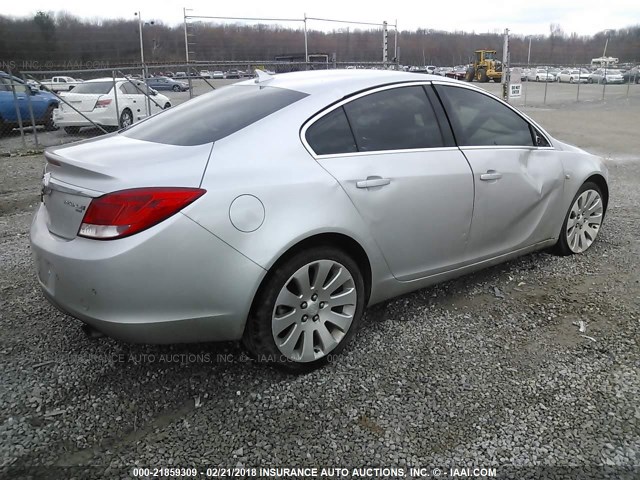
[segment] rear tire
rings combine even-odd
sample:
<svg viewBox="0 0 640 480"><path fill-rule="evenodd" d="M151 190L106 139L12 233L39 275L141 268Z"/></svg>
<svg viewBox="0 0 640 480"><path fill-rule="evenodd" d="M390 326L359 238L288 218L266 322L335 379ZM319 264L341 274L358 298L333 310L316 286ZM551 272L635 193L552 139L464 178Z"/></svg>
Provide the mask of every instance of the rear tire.
<svg viewBox="0 0 640 480"><path fill-rule="evenodd" d="M553 249L555 253L562 256L583 253L593 245L601 228L606 210L604 202L604 197L600 188L597 184L590 182L585 182L573 198L564 220L558 241Z"/></svg>
<svg viewBox="0 0 640 480"><path fill-rule="evenodd" d="M128 109L126 109L121 113L119 125L120 123L120 128L125 128L132 125L133 123L133 116L132 112Z"/></svg>
<svg viewBox="0 0 640 480"><path fill-rule="evenodd" d="M76 134L79 132L80 128L80 127L75 126L71 126L69 127L64 127L64 131L68 134Z"/></svg>
<svg viewBox="0 0 640 480"><path fill-rule="evenodd" d="M58 129L55 125L53 118L53 114L54 108L53 106L49 106L45 114L45 120L44 124L43 124L46 131L53 131Z"/></svg>
<svg viewBox="0 0 640 480"><path fill-rule="evenodd" d="M333 247L320 247L301 251L286 259L269 273L254 300L243 337L243 344L250 354L259 361L271 364L290 371L300 373L313 370L325 364L330 357L341 352L354 336L365 307L365 289L363 277L356 262L343 251Z"/></svg>
<svg viewBox="0 0 640 480"><path fill-rule="evenodd" d="M164 105L163 109L166 109L171 108L171 104L168 102Z"/></svg>

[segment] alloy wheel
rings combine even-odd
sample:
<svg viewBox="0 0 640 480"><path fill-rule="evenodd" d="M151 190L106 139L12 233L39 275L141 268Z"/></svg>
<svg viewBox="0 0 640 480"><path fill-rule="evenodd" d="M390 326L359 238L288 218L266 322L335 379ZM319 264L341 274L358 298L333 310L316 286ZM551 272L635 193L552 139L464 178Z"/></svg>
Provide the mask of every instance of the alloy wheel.
<svg viewBox="0 0 640 480"><path fill-rule="evenodd" d="M573 253L581 253L588 249L594 241L600 229L603 219L603 214L604 210L601 195L595 190L589 189L580 194L572 206L567 222L566 232L567 240L567 244Z"/></svg>
<svg viewBox="0 0 640 480"><path fill-rule="evenodd" d="M307 264L300 268L287 280L277 296L272 316L272 335L278 349L287 359L299 362L311 362L324 357L337 347L346 335L353 321L357 304L357 291L353 276L345 266L333 260L319 260Z"/></svg>
<svg viewBox="0 0 640 480"><path fill-rule="evenodd" d="M121 115L120 124L121 122L121 128L125 128L131 125L132 125L133 121L132 114L128 111L125 110Z"/></svg>

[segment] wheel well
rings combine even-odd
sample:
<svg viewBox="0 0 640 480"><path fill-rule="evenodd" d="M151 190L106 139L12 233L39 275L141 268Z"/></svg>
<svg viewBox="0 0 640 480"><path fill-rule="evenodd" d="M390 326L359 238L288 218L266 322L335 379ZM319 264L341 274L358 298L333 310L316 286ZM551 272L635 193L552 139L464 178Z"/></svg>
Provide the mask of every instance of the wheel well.
<svg viewBox="0 0 640 480"><path fill-rule="evenodd" d="M601 190L603 194L604 206L606 211L608 205L609 195L609 191L607 183L603 176L598 174L594 174L585 180L585 183L590 182L595 183Z"/></svg>
<svg viewBox="0 0 640 480"><path fill-rule="evenodd" d="M321 233L305 239L292 246L285 252L280 257L269 269L268 273L262 281L257 291L260 292L274 271L289 258L301 251L320 246L328 246L340 249L349 255L358 265L363 276L365 287L365 305L367 304L371 290L372 278L371 266L367 254L360 244L347 235L336 233Z"/></svg>

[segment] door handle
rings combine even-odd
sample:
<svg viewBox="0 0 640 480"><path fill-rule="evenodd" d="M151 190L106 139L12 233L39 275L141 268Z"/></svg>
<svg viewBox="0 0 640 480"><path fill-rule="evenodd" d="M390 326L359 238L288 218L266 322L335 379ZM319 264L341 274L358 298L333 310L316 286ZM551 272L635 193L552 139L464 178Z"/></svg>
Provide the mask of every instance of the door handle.
<svg viewBox="0 0 640 480"><path fill-rule="evenodd" d="M488 170L487 173L483 174L480 175L480 180L486 181L497 180L501 178L502 178L502 174L493 170Z"/></svg>
<svg viewBox="0 0 640 480"><path fill-rule="evenodd" d="M366 188L379 187L384 186L390 184L390 179L372 176L370 176L365 180L361 180L356 182L356 188Z"/></svg>

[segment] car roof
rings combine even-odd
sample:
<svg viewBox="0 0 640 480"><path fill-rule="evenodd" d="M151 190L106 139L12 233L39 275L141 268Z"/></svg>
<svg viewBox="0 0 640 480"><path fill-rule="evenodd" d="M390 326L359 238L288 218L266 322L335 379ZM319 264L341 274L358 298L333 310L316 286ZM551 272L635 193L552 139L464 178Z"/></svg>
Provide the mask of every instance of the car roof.
<svg viewBox="0 0 640 480"><path fill-rule="evenodd" d="M318 70L287 73L275 75L265 85L299 91L311 95L324 93L331 91L336 95L345 95L359 91L387 84L418 81L439 81L457 83L457 80L435 75L397 71L383 70L351 69L339 69L337 70ZM237 84L241 85L248 85L255 84L255 78Z"/></svg>

